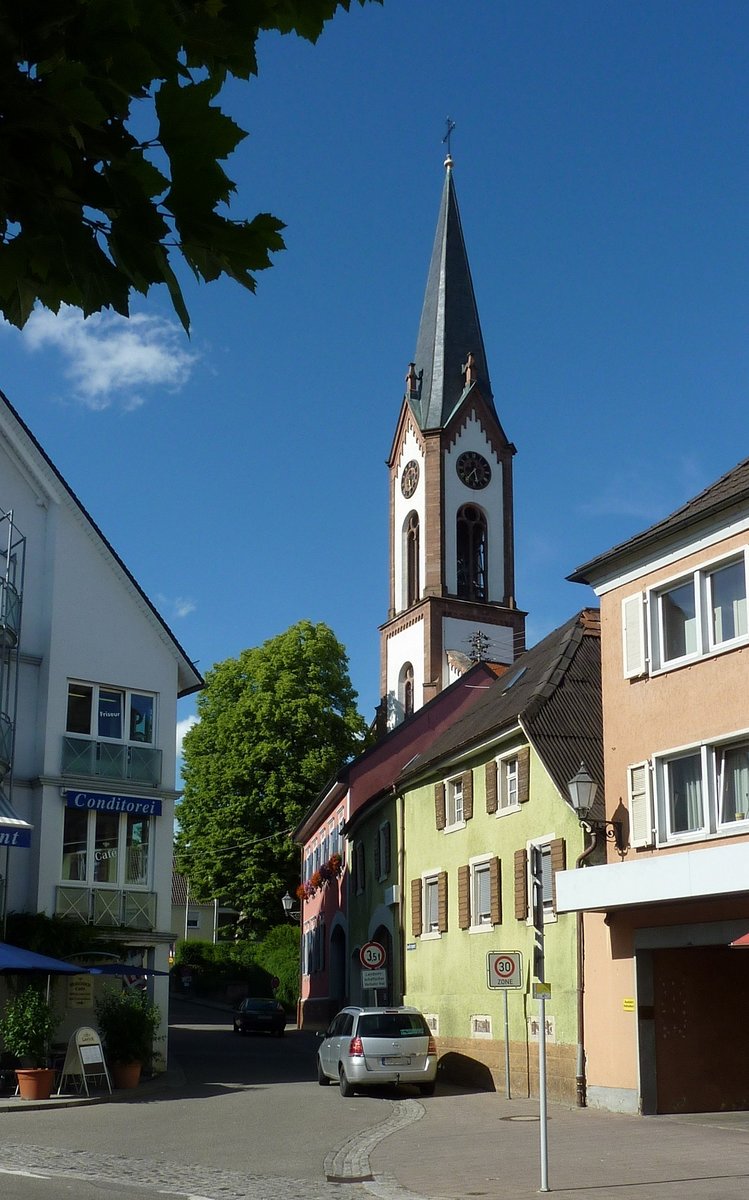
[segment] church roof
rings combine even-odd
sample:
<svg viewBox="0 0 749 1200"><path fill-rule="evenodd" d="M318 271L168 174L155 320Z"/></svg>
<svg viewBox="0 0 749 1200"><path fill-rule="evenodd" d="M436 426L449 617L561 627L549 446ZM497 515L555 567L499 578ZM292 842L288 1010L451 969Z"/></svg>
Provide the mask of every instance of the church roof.
<svg viewBox="0 0 749 1200"><path fill-rule="evenodd" d="M415 358L407 395L414 416L422 430L443 428L469 388L476 385L486 401L492 405L492 394L483 341L453 179L453 163L449 154L445 162L446 171L435 238L418 335ZM467 383L465 368L470 354L474 359Z"/></svg>

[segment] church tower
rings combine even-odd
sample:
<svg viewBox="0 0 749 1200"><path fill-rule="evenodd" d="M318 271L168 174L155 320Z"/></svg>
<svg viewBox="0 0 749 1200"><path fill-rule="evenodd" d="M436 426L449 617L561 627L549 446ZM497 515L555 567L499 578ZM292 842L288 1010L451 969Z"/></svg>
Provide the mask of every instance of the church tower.
<svg viewBox="0 0 749 1200"><path fill-rule="evenodd" d="M453 161L449 154L415 355L407 373L405 393L389 459L390 527L390 594L388 619L381 629L381 692L386 706L388 727L393 727L451 683L477 658L508 664L525 648L525 614L515 604L512 460L516 449L505 436L495 408L453 179Z"/></svg>

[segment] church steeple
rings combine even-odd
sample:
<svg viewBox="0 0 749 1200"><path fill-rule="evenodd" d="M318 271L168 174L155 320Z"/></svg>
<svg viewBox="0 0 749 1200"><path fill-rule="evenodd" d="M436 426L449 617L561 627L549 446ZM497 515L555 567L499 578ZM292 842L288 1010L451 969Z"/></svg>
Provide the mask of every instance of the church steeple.
<svg viewBox="0 0 749 1200"><path fill-rule="evenodd" d="M414 366L418 387L411 395L412 410L421 430L444 428L465 392L465 370L468 354L472 354L473 370L472 377L478 384L485 401L494 406L483 340L453 179L453 160L449 154L445 161L445 177L419 329Z"/></svg>
<svg viewBox="0 0 749 1200"><path fill-rule="evenodd" d="M448 154L438 220L414 358L406 375L405 393L390 455L390 598L388 619L381 629L381 691L391 727L447 687L470 661L471 647L479 637L493 661L509 664L524 647L525 615L515 602L512 460L516 450L504 434L494 404L483 339L454 186L452 157Z"/></svg>

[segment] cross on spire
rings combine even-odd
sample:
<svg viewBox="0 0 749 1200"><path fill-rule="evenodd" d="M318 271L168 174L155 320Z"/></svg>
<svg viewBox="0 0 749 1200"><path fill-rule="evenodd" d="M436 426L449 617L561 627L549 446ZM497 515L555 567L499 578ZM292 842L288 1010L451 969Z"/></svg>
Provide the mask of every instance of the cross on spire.
<svg viewBox="0 0 749 1200"><path fill-rule="evenodd" d="M446 133L442 140L443 144L446 144L447 148L447 156L451 158L451 135L456 126L455 122L448 116L446 119Z"/></svg>

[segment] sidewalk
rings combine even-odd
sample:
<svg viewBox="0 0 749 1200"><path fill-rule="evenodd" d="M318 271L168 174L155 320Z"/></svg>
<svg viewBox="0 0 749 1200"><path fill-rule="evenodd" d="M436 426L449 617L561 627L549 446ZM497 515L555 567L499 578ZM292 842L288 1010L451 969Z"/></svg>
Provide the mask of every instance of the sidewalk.
<svg viewBox="0 0 749 1200"><path fill-rule="evenodd" d="M550 1105L548 1116L548 1189L561 1200L744 1200L749 1192L749 1112L647 1117L630 1116ZM372 1151L370 1162L374 1176L394 1181L417 1196L463 1198L487 1196L499 1200L518 1200L537 1195L541 1187L539 1102L507 1099L495 1093L471 1092L440 1085L435 1097L421 1101L426 1113L421 1120L392 1134Z"/></svg>

